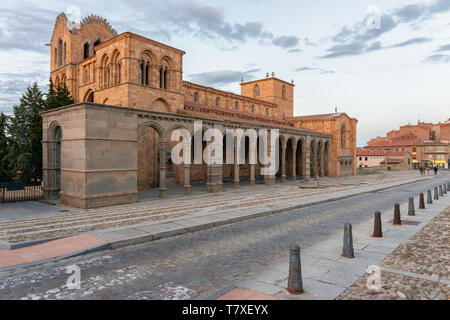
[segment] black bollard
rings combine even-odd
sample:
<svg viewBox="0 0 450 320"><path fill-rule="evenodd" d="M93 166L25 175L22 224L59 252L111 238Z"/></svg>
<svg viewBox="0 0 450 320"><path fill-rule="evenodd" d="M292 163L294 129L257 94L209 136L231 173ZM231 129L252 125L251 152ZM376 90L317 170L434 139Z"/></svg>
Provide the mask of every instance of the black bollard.
<svg viewBox="0 0 450 320"><path fill-rule="evenodd" d="M422 193L420 193L419 208L420 209L425 209L425 207L424 194Z"/></svg>
<svg viewBox="0 0 450 320"><path fill-rule="evenodd" d="M374 215L375 216L374 221L374 226L373 237L378 237L378 238L382 237L382 230L381 213L378 211L376 211Z"/></svg>
<svg viewBox="0 0 450 320"><path fill-rule="evenodd" d="M443 193L446 194L447 194L447 187L445 183L443 185Z"/></svg>
<svg viewBox="0 0 450 320"><path fill-rule="evenodd" d="M450 182L447 182L447 190L450 191Z"/></svg>
<svg viewBox="0 0 450 320"><path fill-rule="evenodd" d="M434 189L434 198L432 199L436 200L439 200L438 188L436 186Z"/></svg>
<svg viewBox="0 0 450 320"><path fill-rule="evenodd" d="M427 190L427 202L428 204L432 204L433 203L432 198L432 194L431 190Z"/></svg>
<svg viewBox="0 0 450 320"><path fill-rule="evenodd" d="M439 196L442 197L443 196L443 192L442 185L440 185L439 188Z"/></svg>
<svg viewBox="0 0 450 320"><path fill-rule="evenodd" d="M409 198L408 211L408 215L411 216L415 216L414 200L415 199L411 197Z"/></svg>
<svg viewBox="0 0 450 320"><path fill-rule="evenodd" d="M401 219L400 210L400 206L397 202L394 206L394 216L393 225L401 225Z"/></svg>
<svg viewBox="0 0 450 320"><path fill-rule="evenodd" d="M289 274L288 283L288 287L287 289L289 293L294 294L298 294L303 293L303 286L301 270L300 250L299 246L293 243L290 248Z"/></svg>
<svg viewBox="0 0 450 320"><path fill-rule="evenodd" d="M344 232L342 256L348 258L355 258L353 244L352 230L352 226L349 222L344 225Z"/></svg>

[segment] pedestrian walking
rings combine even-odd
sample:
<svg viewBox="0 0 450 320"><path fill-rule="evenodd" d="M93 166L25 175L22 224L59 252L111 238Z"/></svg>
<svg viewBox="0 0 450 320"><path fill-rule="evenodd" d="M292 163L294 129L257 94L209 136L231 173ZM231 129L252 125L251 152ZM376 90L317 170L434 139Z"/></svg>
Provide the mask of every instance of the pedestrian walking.
<svg viewBox="0 0 450 320"><path fill-rule="evenodd" d="M437 165L434 165L433 170L434 170L434 174L437 175L438 169Z"/></svg>

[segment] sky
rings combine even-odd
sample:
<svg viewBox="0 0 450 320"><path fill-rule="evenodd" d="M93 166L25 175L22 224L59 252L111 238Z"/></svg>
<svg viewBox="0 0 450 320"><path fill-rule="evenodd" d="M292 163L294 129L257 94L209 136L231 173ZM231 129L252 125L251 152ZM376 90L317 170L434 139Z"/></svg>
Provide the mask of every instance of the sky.
<svg viewBox="0 0 450 320"><path fill-rule="evenodd" d="M240 79L247 81L265 77L266 73L274 72L276 77L288 81L295 80L294 115L332 113L336 109L358 119L357 145L361 147L370 139L409 123L444 121L450 117L450 0L282 0L208 0L147 0L45 1L1 0L0 5L0 112L10 113L27 86L36 81L45 91L49 76L49 43L57 14L64 12L72 21L93 14L105 17L119 33L130 31L185 51L182 79L240 94Z"/></svg>

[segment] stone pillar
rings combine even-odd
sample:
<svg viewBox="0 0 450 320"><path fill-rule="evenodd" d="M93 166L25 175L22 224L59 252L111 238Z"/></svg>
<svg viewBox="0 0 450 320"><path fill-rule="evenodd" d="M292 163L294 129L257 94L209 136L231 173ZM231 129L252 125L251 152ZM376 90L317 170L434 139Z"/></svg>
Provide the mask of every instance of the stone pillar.
<svg viewBox="0 0 450 320"><path fill-rule="evenodd" d="M190 185L190 166L189 164L185 164L184 169L184 194L186 195L190 195L191 191L190 190L191 186Z"/></svg>
<svg viewBox="0 0 450 320"><path fill-rule="evenodd" d="M295 144L292 149L293 154L292 155L292 180L295 181L296 181L297 177L296 170L296 152L297 148Z"/></svg>
<svg viewBox="0 0 450 320"><path fill-rule="evenodd" d="M160 197L163 198L166 196L166 142L160 142L159 145L159 183Z"/></svg>
<svg viewBox="0 0 450 320"><path fill-rule="evenodd" d="M310 179L310 160L311 138L308 136L306 140L305 146L303 147L302 154L302 162L303 160L302 167L302 178L307 181L311 180Z"/></svg>
<svg viewBox="0 0 450 320"><path fill-rule="evenodd" d="M222 165L210 164L211 165L207 165L207 189L209 193L217 193L221 191L222 191L223 186L222 179Z"/></svg>
<svg viewBox="0 0 450 320"><path fill-rule="evenodd" d="M324 145L322 141L320 149L318 152L319 166L319 173L320 177L324 177Z"/></svg>
<svg viewBox="0 0 450 320"><path fill-rule="evenodd" d="M281 167L282 171L281 179L282 177L282 182L286 182L286 147L284 144L282 147L282 148Z"/></svg>
<svg viewBox="0 0 450 320"><path fill-rule="evenodd" d="M327 167L327 176L331 176L331 141L328 141L327 154L327 163L325 164Z"/></svg>
<svg viewBox="0 0 450 320"><path fill-rule="evenodd" d="M256 166L255 164L251 164L250 167L250 185L253 186L255 185L255 174Z"/></svg>
<svg viewBox="0 0 450 320"><path fill-rule="evenodd" d="M264 181L266 185L271 185L275 184L275 173L271 174L273 175L265 175L264 177ZM271 143L271 131L268 132L267 143L267 156L270 156L272 148L276 147L274 146L272 146ZM265 165L268 166L270 165Z"/></svg>
<svg viewBox="0 0 450 320"><path fill-rule="evenodd" d="M240 181L239 172L240 167L239 162L239 150L240 146L239 139L235 138L234 149L234 157L235 161L234 166L234 188L239 188Z"/></svg>

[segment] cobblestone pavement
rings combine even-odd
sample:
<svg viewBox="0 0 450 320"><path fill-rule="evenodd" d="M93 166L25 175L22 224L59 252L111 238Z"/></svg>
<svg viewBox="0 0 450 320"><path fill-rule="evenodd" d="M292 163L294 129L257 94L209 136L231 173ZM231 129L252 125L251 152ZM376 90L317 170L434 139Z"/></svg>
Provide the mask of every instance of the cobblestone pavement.
<svg viewBox="0 0 450 320"><path fill-rule="evenodd" d="M0 240L14 243L74 234L96 230L145 223L190 215L201 212L210 211L215 212L238 208L244 208L264 204L269 204L275 201L287 201L304 197L316 195L323 193L324 189L314 189L315 182L294 181L290 181L285 184L277 184L273 186L259 185L228 190L218 194L195 194L189 197L175 197L167 199L148 199L138 203L104 208L83 210L60 206L62 213L55 216L45 216L29 219L0 220ZM361 186L370 186L397 181L402 181L409 178L418 177L417 172L410 171L408 172L393 172L378 174L344 177L336 179L325 178L321 180L321 185L330 193L359 188ZM0 215L2 214L2 205L0 205Z"/></svg>
<svg viewBox="0 0 450 320"><path fill-rule="evenodd" d="M365 275L359 279L349 288L336 299L340 300L357 299L377 300L395 299L450 300L450 279L449 275L450 269L450 206L433 220L418 233L385 258L380 265L381 269L381 291L369 290L366 285L369 275Z"/></svg>
<svg viewBox="0 0 450 320"><path fill-rule="evenodd" d="M411 196L449 179L450 173L443 172L442 176L435 179L414 183L386 190L264 217L144 244L101 253L87 255L38 266L0 273L0 299L205 299L223 289L233 285L243 279L256 274L272 263L287 260L290 242L295 242L306 248L340 232L345 222L357 223L373 215L373 211L391 208L396 201L405 202ZM65 283L69 276L66 272L67 266L75 265L81 269L81 289L68 289Z"/></svg>

